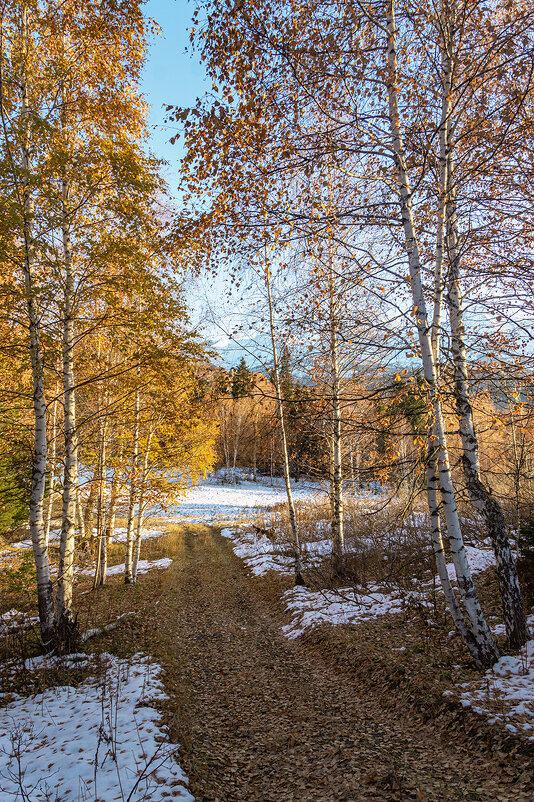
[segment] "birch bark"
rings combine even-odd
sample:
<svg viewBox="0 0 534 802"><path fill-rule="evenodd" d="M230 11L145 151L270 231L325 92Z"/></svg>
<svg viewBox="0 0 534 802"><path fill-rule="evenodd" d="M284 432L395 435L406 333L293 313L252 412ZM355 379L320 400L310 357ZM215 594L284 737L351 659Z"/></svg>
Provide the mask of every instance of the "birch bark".
<svg viewBox="0 0 534 802"><path fill-rule="evenodd" d="M93 536L94 520L94 508L97 495L97 478L96 473L91 480L83 517L83 524L85 536L88 540L92 540Z"/></svg>
<svg viewBox="0 0 534 802"><path fill-rule="evenodd" d="M449 275L447 301L451 331L451 348L454 371L454 395L460 423L460 433L462 445L462 465L470 500L473 506L483 516L496 558L496 566L506 631L511 648L519 648L526 643L529 636L524 613L517 569L502 508L490 489L481 479L479 449L470 396L462 296L460 280L458 224L456 209L456 195L451 161L453 156L449 152L449 187L447 195L447 239L449 259Z"/></svg>
<svg viewBox="0 0 534 802"><path fill-rule="evenodd" d="M76 424L74 361L75 332L74 328L75 302L75 281L72 248L69 203L70 189L66 171L62 179L62 225L64 280L63 360L64 424L65 458L63 493L62 523L60 547L60 556L55 618L57 624L63 620L73 625L72 600L76 520L76 509L78 482L78 442ZM67 98L63 87L63 107L66 108Z"/></svg>
<svg viewBox="0 0 534 802"><path fill-rule="evenodd" d="M115 531L116 515L119 496L119 470L115 469L112 481L111 488L109 511L107 517L106 532L106 536L108 543L113 541ZM122 450L121 448L119 458L119 465L122 461Z"/></svg>
<svg viewBox="0 0 534 802"><path fill-rule="evenodd" d="M49 539L52 516L55 491L55 477L57 449L57 419L59 386L56 381L54 401L52 411L52 425L50 439L51 451L49 461L49 492L48 501L45 518L45 540L48 545Z"/></svg>
<svg viewBox="0 0 534 802"><path fill-rule="evenodd" d="M47 461L46 409L44 371L40 337L40 316L34 283L34 241L33 236L34 214L34 202L31 181L31 136L32 114L29 99L28 76L28 9L24 3L21 16L22 53L20 82L21 92L22 162L23 184L22 188L23 272L27 307L33 389L34 435L34 446L29 513L30 530L35 563L40 629L43 642L49 649L52 644L54 631L53 616L53 596L50 575L43 509Z"/></svg>
<svg viewBox="0 0 534 802"><path fill-rule="evenodd" d="M124 580L127 585L133 583L132 568L134 537L134 518L137 489L137 479L139 444L140 404L140 398L139 391L137 388L135 392L134 411L134 425L130 488L128 512L127 525L125 567L125 571Z"/></svg>
<svg viewBox="0 0 534 802"><path fill-rule="evenodd" d="M97 512L97 555L95 573L93 588L104 585L106 580L107 570L107 548L106 525L106 465L107 451L106 446L107 420L100 421L99 428L98 471L98 489Z"/></svg>
<svg viewBox="0 0 534 802"><path fill-rule="evenodd" d="M284 416L283 401L280 382L278 352L277 348L274 318L274 308L272 296L270 275L267 258L267 247L265 247L265 262L264 279L267 293L269 312L271 344L273 357L273 373L277 404L277 408L282 450L283 471L294 550L295 564L295 584L304 585L302 574L302 560L300 542L290 480L290 472L287 441Z"/></svg>
<svg viewBox="0 0 534 802"><path fill-rule="evenodd" d="M443 47L441 63L442 77L442 103L439 133L439 188L434 276L434 298L431 334L431 341L435 378L439 390L441 383L441 335L444 295L444 280L443 276L445 229L445 200L447 180L447 143L450 118L450 98L452 75L452 61L447 48ZM448 607L457 628L466 643L473 642L473 633L459 605L448 573L442 533L439 504L439 481L437 451L435 444L437 437L432 422L429 428L429 444L426 471L427 493L433 550L438 574Z"/></svg>
<svg viewBox="0 0 534 802"><path fill-rule="evenodd" d="M132 568L132 580L134 584L137 579L137 573L141 547L142 537L142 528L145 506L145 500L146 486L148 474L148 464L153 433L151 432L148 437L143 458L138 505L138 512L136 526L136 534Z"/></svg>
<svg viewBox="0 0 534 802"><path fill-rule="evenodd" d="M423 287L420 256L413 217L411 191L401 130L398 94L397 41L397 29L395 13L395 0L388 0L387 13L387 77L388 113L392 145L396 164L400 208L410 275L410 283L423 369L434 419L440 491L452 557L463 604L469 619L474 641L466 644L480 666L490 666L500 657L479 603L469 566L463 540L450 467L443 415L432 349L431 333Z"/></svg>
<svg viewBox="0 0 534 802"><path fill-rule="evenodd" d="M332 522L333 559L334 569L338 574L343 574L345 567L344 516L342 459L342 420L340 398L339 340L339 311L336 293L332 246L329 241L328 252L329 331L330 339L330 362L332 401Z"/></svg>

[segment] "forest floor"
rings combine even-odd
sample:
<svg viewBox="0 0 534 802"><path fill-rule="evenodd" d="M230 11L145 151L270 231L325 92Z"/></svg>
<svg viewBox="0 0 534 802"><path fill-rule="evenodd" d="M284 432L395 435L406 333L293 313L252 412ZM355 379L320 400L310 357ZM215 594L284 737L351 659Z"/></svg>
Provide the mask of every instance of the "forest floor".
<svg viewBox="0 0 534 802"><path fill-rule="evenodd" d="M141 578L128 601L144 613L100 640L98 646L125 656L143 650L162 665L168 701L161 708L172 739L181 742L180 763L189 777L189 787L198 802L312 802L382 800L515 800L519 802L533 799L532 764L526 756L492 750L482 741L468 741L409 706L393 709L382 686L373 687L342 669L324 648L321 652L305 641L286 639L280 631L285 616L280 600L280 586L288 581L276 575L260 579L249 576L227 541L214 527L199 526L175 527L176 533L150 543L174 558L170 569ZM114 583L101 590L94 604L119 613L124 607L124 588Z"/></svg>
<svg viewBox="0 0 534 802"><path fill-rule="evenodd" d="M367 616L354 615L355 599L331 598L324 572L311 551L307 571L308 589L293 589L287 554L263 535L246 534L257 509L275 509L283 495L280 489L242 485L235 488L201 485L180 508L152 521L156 528L144 530L143 553L147 570L134 586L125 586L119 571L124 549L124 531L117 529L117 541L110 546L109 583L91 592L90 554L80 558L75 604L82 632L111 623L114 628L86 641L87 667L42 666L33 627L12 629L8 611L0 646L8 669L6 690L18 696L18 714L32 723L24 702L32 694L34 708L58 701L48 690L66 695L65 722L80 699L94 729L100 712L90 712L89 697L98 696L115 671L127 666L133 680L153 666L131 698L119 703L128 721L137 750L135 770L152 750L180 745L178 757L189 783L171 759L154 774L148 795L136 791L131 800L190 799L187 787L198 802L324 802L395 801L444 802L462 800L526 802L534 799L533 744L506 726L505 707L490 691L490 681L474 668L440 604L391 606ZM460 705L457 691L474 683L487 683L496 710L502 705L500 725ZM28 622L35 613L22 590L13 590L7 573L0 571L1 608L23 610ZM91 748L77 719L71 743L82 773L92 773ZM480 560L480 588L486 608L497 615L495 573ZM297 590L305 600L324 600L324 611L308 610L309 627L289 608ZM102 765L111 789L98 799L102 802L131 798L112 778L113 760ZM31 760L40 748L44 755L71 749L68 736L59 750L34 731ZM95 799L93 795L62 792L61 802ZM29 553L26 540L9 547L18 554ZM313 487L299 489L304 500L318 491ZM98 676L99 654L109 666ZM117 713L118 695L111 693L109 703ZM322 554L320 539L306 545ZM129 714L129 703L137 708L138 721ZM67 765L62 782L72 781ZM52 797L28 795L30 802ZM475 549L472 557L484 557L485 552ZM525 669L520 681L532 680Z"/></svg>

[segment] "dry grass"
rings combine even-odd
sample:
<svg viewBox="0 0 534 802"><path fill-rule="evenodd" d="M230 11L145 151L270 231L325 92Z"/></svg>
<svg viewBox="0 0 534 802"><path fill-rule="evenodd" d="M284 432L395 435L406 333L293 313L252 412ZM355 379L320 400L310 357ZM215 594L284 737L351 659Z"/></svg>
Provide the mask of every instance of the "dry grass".
<svg viewBox="0 0 534 802"><path fill-rule="evenodd" d="M147 647L147 643L135 646L128 637L128 632L135 630L134 619L143 620L152 604L156 608L167 592L167 571L154 570L138 576L137 585L125 586L122 575L109 577L105 586L92 590L92 577L79 576L74 589L74 604L81 632L111 623L126 613L135 613L130 617L126 617L110 635L89 640L83 645L86 651L102 651L109 647L116 653L128 655ZM69 683L76 685L88 674L85 669L47 669L40 671L25 671L23 661L40 654L40 638L37 623L27 628L19 628L0 636L0 662L18 666L16 675L9 669L0 673L3 689L23 694L40 691L53 685ZM37 616L34 581L27 585L10 579L9 573L4 570L0 574L0 614L14 608L29 617ZM169 533L161 537L143 541L141 558L152 560L179 553L183 534L187 528L164 521L161 528ZM76 564L80 569L89 566L94 558L94 547L84 547L76 554ZM124 544L110 544L108 555L108 565L124 562ZM26 555L31 556L31 550L26 550L9 561L8 568L15 573L23 563ZM57 562L57 548L52 547L52 563Z"/></svg>

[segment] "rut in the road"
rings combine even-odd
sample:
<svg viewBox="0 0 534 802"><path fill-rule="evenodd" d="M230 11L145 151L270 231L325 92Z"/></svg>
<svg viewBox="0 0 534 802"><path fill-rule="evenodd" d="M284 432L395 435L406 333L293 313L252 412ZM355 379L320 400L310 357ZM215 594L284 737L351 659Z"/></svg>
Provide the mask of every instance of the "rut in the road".
<svg viewBox="0 0 534 802"><path fill-rule="evenodd" d="M250 581L225 539L207 530L202 534L185 536L183 550L175 562L171 579L177 585L171 601L165 600L166 628L176 631L171 647L155 657L166 665L176 733L183 746L180 761L190 777L191 789L198 802L327 802L331 800L429 800L436 801L466 799L528 801L531 797L487 759L444 741L440 730L410 717L392 720L390 712L380 704L380 688L373 699L294 642L289 642L279 633L279 627L250 593Z"/></svg>

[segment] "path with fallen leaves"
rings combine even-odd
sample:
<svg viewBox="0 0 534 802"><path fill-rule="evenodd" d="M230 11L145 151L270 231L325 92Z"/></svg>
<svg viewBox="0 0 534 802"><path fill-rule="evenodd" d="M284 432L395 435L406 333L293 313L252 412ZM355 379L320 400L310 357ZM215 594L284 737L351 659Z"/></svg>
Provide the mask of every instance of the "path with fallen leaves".
<svg viewBox="0 0 534 802"><path fill-rule="evenodd" d="M187 534L171 571L174 591L175 619L164 624L176 630L175 640L167 656L169 692L175 695L176 736L182 743L180 762L189 775L191 790L199 802L302 802L413 800L442 802L446 800L511 800L525 802L534 798L525 778L497 770L493 760L443 739L443 732L410 716L394 718L381 703L381 688L371 697L299 644L282 637L279 623L257 593L258 581L250 579L226 540L214 530L205 529L197 535ZM167 602L164 614L173 618Z"/></svg>

